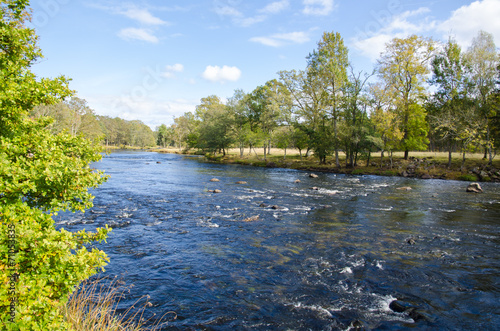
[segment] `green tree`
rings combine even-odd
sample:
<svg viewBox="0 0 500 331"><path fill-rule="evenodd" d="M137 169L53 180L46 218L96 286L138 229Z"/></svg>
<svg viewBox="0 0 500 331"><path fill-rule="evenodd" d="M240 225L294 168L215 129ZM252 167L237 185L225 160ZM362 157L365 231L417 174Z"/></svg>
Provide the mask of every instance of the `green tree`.
<svg viewBox="0 0 500 331"><path fill-rule="evenodd" d="M435 57L432 62L433 76L431 83L439 89L434 94L429 107L429 121L433 130L437 133L440 138L446 142L448 153L448 168L451 168L452 154L456 143L461 141L463 133L466 129L466 125L469 121L462 116L466 113L466 108L470 107L470 100L472 87L469 81L469 67L459 45L451 38L442 50Z"/></svg>
<svg viewBox="0 0 500 331"><path fill-rule="evenodd" d="M80 282L94 274L107 263L105 252L96 249L88 250L84 245L96 240L104 240L109 229L98 229L96 233L87 233L83 231L76 233L55 229L52 214L62 210L84 210L92 205L92 197L87 188L99 186L105 179L101 173L90 168L90 163L100 159L100 147L91 141L65 133L53 134L46 128L52 121L44 117L34 119L28 115L35 105L53 104L72 94L65 76L54 79L38 79L29 69L41 56L41 52L36 43L37 39L33 29L27 28L26 23L29 18L29 1L17 0L0 1L0 179L0 306L10 308L0 310L1 330L68 330L60 310Z"/></svg>
<svg viewBox="0 0 500 331"><path fill-rule="evenodd" d="M422 150L426 148L428 142L427 135L428 130L425 118L425 110L421 105L421 101L425 95L425 83L430 72L429 63L432 59L435 47L433 40L413 35L406 38L395 38L387 44L384 52L378 62L378 72L381 79L385 82L387 89L393 93L394 97L395 107L400 118L401 130L404 134L401 143L401 147L405 150L404 158L408 159L409 150Z"/></svg>
<svg viewBox="0 0 500 331"><path fill-rule="evenodd" d="M213 95L202 99L201 100L201 104L196 107L196 116L200 119L200 123L198 129L199 136L198 147L204 150L208 150L216 154L217 151L222 151L223 155L225 155L226 151L233 142L232 129L234 118L230 108L225 106L217 96Z"/></svg>
<svg viewBox="0 0 500 331"><path fill-rule="evenodd" d="M295 109L296 119L294 126L304 132L308 138L308 147L312 148L320 163L325 164L327 156L333 152L331 123L328 116L326 97L327 99L328 95L323 92L323 83L314 72L306 71L279 71L280 80L284 86L288 89Z"/></svg>
<svg viewBox="0 0 500 331"><path fill-rule="evenodd" d="M389 150L390 154L391 169L393 163L392 154L399 146L404 134L401 130L400 118L393 107L394 102L392 100L393 94L388 92L385 86L380 83L371 85L370 90L372 107L372 112L370 118L382 142L379 144L381 148L381 155L380 168L383 164L384 152Z"/></svg>
<svg viewBox="0 0 500 331"><path fill-rule="evenodd" d="M492 161L491 128L490 127L490 119L493 115L490 95L494 92L497 75L497 67L499 64L499 55L496 50L493 35L484 31L480 31L477 36L473 39L471 47L467 51L466 56L471 68L471 80L475 89L475 95L478 106L479 113L486 123L485 132L486 150L489 160L490 165Z"/></svg>
<svg viewBox="0 0 500 331"><path fill-rule="evenodd" d="M364 87L371 75L360 72L356 74L351 66L351 72L349 77L349 81L344 90L344 120L341 125L340 139L343 143L346 156L346 165L353 168L357 162L358 155L364 149L371 150L369 135L369 120L367 110L369 101L364 92Z"/></svg>
<svg viewBox="0 0 500 331"><path fill-rule="evenodd" d="M324 100L328 105L333 129L333 139L332 143L334 149L336 166L340 168L339 157L339 148L340 144L338 128L342 117L340 104L342 103L343 91L348 82L347 68L349 64L348 59L348 49L344 44L343 39L339 33L325 32L322 38L318 43L318 48L311 54L307 57L308 61L308 74L316 76L321 83L322 91L326 96Z"/></svg>
<svg viewBox="0 0 500 331"><path fill-rule="evenodd" d="M165 124L161 124L158 128L157 126L157 143L158 145L163 147L164 149L167 145L167 143L170 138L170 133L167 126Z"/></svg>
<svg viewBox="0 0 500 331"><path fill-rule="evenodd" d="M233 117L234 118L233 133L235 141L237 144L240 151L240 157L243 157L245 147L248 142L248 138L251 131L250 128L248 109L246 105L246 101L247 97L246 93L242 90L238 89L234 93L232 97L228 101L227 106Z"/></svg>

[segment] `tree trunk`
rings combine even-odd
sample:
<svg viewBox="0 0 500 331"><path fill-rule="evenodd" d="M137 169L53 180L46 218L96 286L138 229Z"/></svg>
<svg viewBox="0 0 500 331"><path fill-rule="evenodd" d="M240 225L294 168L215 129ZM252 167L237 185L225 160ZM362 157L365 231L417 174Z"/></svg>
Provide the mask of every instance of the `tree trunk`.
<svg viewBox="0 0 500 331"><path fill-rule="evenodd" d="M466 157L466 152L464 148L463 152L463 156L461 168L461 172L465 171L464 170L465 163Z"/></svg>
<svg viewBox="0 0 500 331"><path fill-rule="evenodd" d="M492 151L490 139L490 127L487 121L487 138L486 136L487 142L487 148L489 159L488 165L491 165L493 160L492 155Z"/></svg>
<svg viewBox="0 0 500 331"><path fill-rule="evenodd" d="M451 142L450 145L449 149L448 162L448 169L452 168L451 167L452 161L452 153Z"/></svg>
<svg viewBox="0 0 500 331"><path fill-rule="evenodd" d="M408 160L409 154L409 150L407 149L405 149L404 156L404 160ZM392 157L392 153L391 151L391 155Z"/></svg>

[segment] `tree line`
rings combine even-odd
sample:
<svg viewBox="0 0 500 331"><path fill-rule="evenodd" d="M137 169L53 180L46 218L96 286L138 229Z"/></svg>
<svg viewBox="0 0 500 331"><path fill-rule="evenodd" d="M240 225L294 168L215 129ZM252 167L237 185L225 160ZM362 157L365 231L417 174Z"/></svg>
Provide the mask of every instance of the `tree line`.
<svg viewBox="0 0 500 331"><path fill-rule="evenodd" d="M54 120L47 127L54 135L64 131L74 136L81 135L92 140L102 140L105 145L122 146L127 146L148 147L156 145L156 138L154 133L149 126L138 120L129 121L117 117L113 118L106 116L96 115L94 110L90 108L85 100L74 96L55 104L47 105L44 104L38 105L31 110L30 115L34 118L42 118L49 117Z"/></svg>
<svg viewBox="0 0 500 331"><path fill-rule="evenodd" d="M348 49L339 33L325 32L314 50L308 55L305 70L278 71L277 77L247 93L239 88L225 103L220 97L213 95L202 98L194 113L188 112L174 119L174 123L169 126L163 124L156 129L157 143L162 146L175 146L181 150L196 149L206 152L225 154L230 147L238 147L242 157L246 147L250 153L258 147L264 149L264 159L272 146L284 149L295 148L307 154L312 151L321 163L326 163L327 157L332 156L337 167L341 167L339 153L344 151L346 167L354 167L361 156L367 156L376 151L392 155L392 151L403 151L406 160L410 151L429 150L449 151L449 166L453 152L460 152L464 160L467 151L482 151L491 164L500 143L500 91L500 57L491 34L480 31L465 52L452 37L445 43L414 35L403 38L395 38L386 45L372 72L357 71L349 61Z"/></svg>

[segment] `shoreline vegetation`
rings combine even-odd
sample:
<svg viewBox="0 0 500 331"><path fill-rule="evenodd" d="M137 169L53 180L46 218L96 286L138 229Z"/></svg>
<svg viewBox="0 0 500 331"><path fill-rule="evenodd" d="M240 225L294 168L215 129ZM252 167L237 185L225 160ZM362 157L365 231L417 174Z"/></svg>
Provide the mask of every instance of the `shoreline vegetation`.
<svg viewBox="0 0 500 331"><path fill-rule="evenodd" d="M224 154L204 154L203 158L205 162L224 164L234 164L263 167L294 169L315 172L326 172L339 174L358 175L396 176L412 178L453 180L487 182L500 182L500 160L493 160L492 164L488 166L488 160L483 159L484 154L474 153L467 153L465 162L457 154L452 159L452 166L448 169L448 153L442 152L411 152L408 160L404 160L404 152L394 152L392 156L392 166L390 153L386 153L381 161L380 152L371 154L370 158L366 157L360 159L355 167L346 167L345 154L339 152L340 167L336 166L334 157L328 158L326 164L320 164L313 155L305 156L304 151L301 156L297 149L287 149L286 154L283 149L272 148L269 154L264 157L263 149L252 149L250 154L247 147L241 158L239 149L230 149ZM151 148L146 150L153 152L189 155L200 155L195 151L187 151L169 147L170 148Z"/></svg>

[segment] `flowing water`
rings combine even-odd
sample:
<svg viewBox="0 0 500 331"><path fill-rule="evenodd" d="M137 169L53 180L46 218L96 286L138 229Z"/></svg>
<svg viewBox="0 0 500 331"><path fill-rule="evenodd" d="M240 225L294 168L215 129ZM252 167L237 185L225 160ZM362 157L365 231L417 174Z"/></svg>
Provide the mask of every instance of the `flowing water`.
<svg viewBox="0 0 500 331"><path fill-rule="evenodd" d="M94 207L84 214L61 214L56 220L58 226L74 231L84 228L89 230L108 224L114 228L106 244L98 245L111 259L105 274L119 276L128 285L134 284L120 304L125 308L142 296L149 295L152 306L146 308L145 317L164 316L163 330L285 330L412 329L491 330L500 328L500 185L483 183L484 194L465 193L467 182L422 180L388 177L318 174L319 178L310 178L306 172L241 166L204 164L191 157L143 152L114 152L95 165L112 177L94 192ZM409 191L396 189L404 186L412 187ZM217 188L222 193L210 193Z"/></svg>

